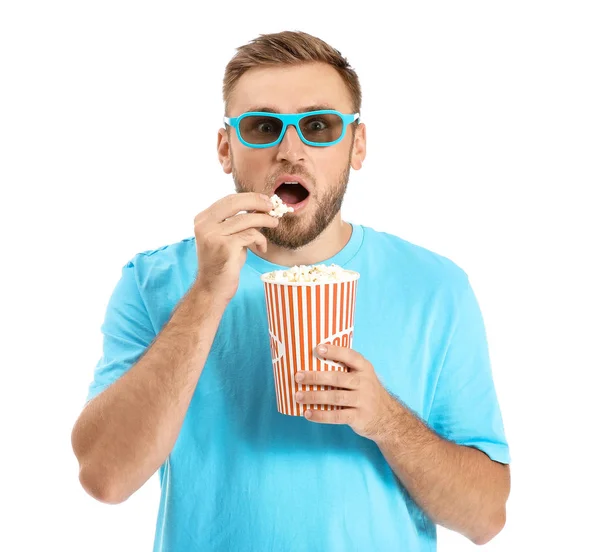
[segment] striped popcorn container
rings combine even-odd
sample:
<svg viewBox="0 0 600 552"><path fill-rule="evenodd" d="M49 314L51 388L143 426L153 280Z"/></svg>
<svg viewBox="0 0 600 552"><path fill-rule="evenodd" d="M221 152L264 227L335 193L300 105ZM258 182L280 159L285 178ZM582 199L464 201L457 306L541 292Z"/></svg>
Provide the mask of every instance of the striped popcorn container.
<svg viewBox="0 0 600 552"><path fill-rule="evenodd" d="M271 280L262 275L266 302L277 406L278 412L293 416L303 416L307 409L336 410L342 407L330 405L309 405L297 403L294 394L299 391L330 390L331 386L302 385L295 381L295 374L300 370L323 371L348 371L344 364L322 359L316 352L316 347L322 343L351 348L352 344L356 295L359 273L353 272L340 281L312 282L285 282Z"/></svg>

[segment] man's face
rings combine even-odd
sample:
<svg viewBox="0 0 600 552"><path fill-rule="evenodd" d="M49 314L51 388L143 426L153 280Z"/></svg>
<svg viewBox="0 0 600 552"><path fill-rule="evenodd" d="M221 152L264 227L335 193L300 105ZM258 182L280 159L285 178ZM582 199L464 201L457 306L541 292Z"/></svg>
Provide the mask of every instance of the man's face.
<svg viewBox="0 0 600 552"><path fill-rule="evenodd" d="M289 181L303 180L310 193L295 212L284 215L277 228L262 228L261 231L271 243L289 249L297 249L310 243L326 229L340 210L349 178L350 167L359 170L365 155L365 127L361 123L356 130L353 124L347 127L345 137L335 145L323 147L306 145L301 139L293 126L288 127L280 144L266 148L250 148L240 142L234 129L220 129L218 151L224 171L232 174L237 192L258 192L273 196L282 179ZM280 113L296 113L324 109L334 109L345 114L353 113L350 95L343 81L334 68L320 62L301 65L250 69L240 78L230 99L228 116L236 117L246 112L264 110ZM302 188L285 186L276 192L293 208L294 202L302 199L307 194Z"/></svg>

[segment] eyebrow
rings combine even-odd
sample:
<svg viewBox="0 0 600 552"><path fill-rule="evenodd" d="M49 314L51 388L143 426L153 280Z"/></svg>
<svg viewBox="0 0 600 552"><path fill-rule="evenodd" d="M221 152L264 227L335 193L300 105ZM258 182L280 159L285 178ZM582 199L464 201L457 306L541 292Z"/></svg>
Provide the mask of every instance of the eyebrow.
<svg viewBox="0 0 600 552"><path fill-rule="evenodd" d="M296 113L301 113L314 111L327 110L334 110L335 108L327 104L319 104L317 105L312 105L303 107L297 110ZM245 112L260 112L281 113L277 108L270 106L266 106L263 105L259 106L253 106Z"/></svg>

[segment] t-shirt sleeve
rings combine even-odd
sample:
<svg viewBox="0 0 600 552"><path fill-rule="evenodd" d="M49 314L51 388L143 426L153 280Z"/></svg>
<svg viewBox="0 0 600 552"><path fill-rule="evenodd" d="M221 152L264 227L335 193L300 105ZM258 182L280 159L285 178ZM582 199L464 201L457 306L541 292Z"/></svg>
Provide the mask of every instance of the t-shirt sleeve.
<svg viewBox="0 0 600 552"><path fill-rule="evenodd" d="M491 459L504 464L510 463L510 456L497 395L493 381L484 322L476 297L470 284L467 279L467 285L460 300L457 317L438 379L428 422L431 428L443 437L458 444L476 448L487 454Z"/></svg>
<svg viewBox="0 0 600 552"><path fill-rule="evenodd" d="M134 262L130 261L122 269L122 274L113 291L106 309L104 321L101 327L103 338L103 346L102 355L95 368L93 380L89 388L87 399L88 402L108 387L126 372L142 355L153 341L155 333L137 284Z"/></svg>

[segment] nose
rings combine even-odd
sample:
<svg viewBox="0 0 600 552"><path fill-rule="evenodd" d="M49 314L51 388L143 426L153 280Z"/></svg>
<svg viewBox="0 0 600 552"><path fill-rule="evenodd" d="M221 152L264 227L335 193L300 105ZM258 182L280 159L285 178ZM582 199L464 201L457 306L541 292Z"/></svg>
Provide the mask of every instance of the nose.
<svg viewBox="0 0 600 552"><path fill-rule="evenodd" d="M288 160L292 163L305 159L305 145L300 138L296 129L294 126L290 125L287 128L281 142L278 147L277 158L278 161Z"/></svg>

